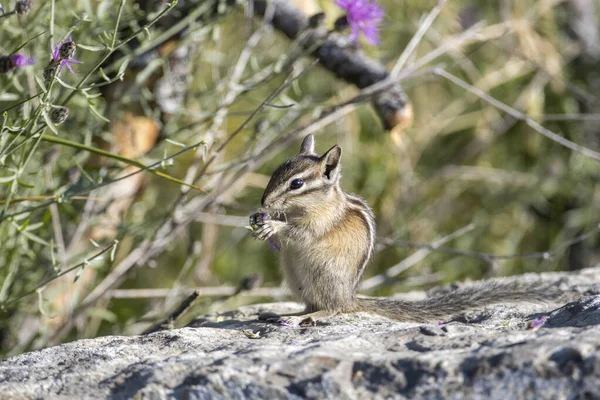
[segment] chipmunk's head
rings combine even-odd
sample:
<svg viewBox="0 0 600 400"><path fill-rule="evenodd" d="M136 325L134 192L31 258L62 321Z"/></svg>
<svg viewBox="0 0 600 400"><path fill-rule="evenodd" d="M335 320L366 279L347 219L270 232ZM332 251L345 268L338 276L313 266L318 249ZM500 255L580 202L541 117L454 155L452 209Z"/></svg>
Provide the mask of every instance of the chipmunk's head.
<svg viewBox="0 0 600 400"><path fill-rule="evenodd" d="M319 204L331 194L339 184L341 173L341 167L340 162L342 151L338 145L333 146L322 156L318 156L314 151L314 136L310 134L303 139L299 154L285 161L273 174L266 188L261 201L262 206L273 211L285 212L295 210L303 210Z"/></svg>

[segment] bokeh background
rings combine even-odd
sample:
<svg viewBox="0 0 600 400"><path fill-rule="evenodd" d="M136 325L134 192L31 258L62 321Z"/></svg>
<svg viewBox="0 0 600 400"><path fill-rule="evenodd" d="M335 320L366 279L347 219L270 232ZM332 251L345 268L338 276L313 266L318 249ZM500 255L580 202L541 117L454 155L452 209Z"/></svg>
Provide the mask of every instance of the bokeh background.
<svg viewBox="0 0 600 400"><path fill-rule="evenodd" d="M31 13L0 17L0 55L19 53L36 57L36 64L0 75L1 134L0 139L0 353L4 356L79 338L113 334L136 334L160 322L196 288L202 289L193 307L174 323L177 327L199 314L229 310L243 304L284 299L276 251L252 239L244 226L257 207L272 170L299 150L299 139L281 148L271 144L304 127L314 127L319 153L338 143L343 149L343 187L366 198L377 215L378 250L367 271L364 295L385 295L468 279L557 270L577 270L600 262L600 163L600 68L599 5L596 0L446 1L380 0L385 13L379 47L360 41L357 50L391 70L419 28L428 24L404 68L401 83L411 103L415 122L407 129L386 130L368 101L359 101L328 123L319 125L325 112L357 96L360 90L321 67L311 56L298 54L298 45L262 22L245 3L185 0L175 5L159 1L57 1L35 2ZM48 93L41 89L53 46L69 36L78 44L74 75L64 68ZM343 12L330 0L290 0L304 15L325 12L328 29ZM57 126L45 117L59 104L69 107L68 120ZM586 149L572 150L540 133L544 128ZM436 73L435 67L471 86L463 87ZM426 17L437 5L440 13L429 26ZM5 13L13 9L14 1L3 2ZM195 177L193 187L180 184ZM288 61L297 55L292 73ZM494 99L511 108L502 111Z"/></svg>

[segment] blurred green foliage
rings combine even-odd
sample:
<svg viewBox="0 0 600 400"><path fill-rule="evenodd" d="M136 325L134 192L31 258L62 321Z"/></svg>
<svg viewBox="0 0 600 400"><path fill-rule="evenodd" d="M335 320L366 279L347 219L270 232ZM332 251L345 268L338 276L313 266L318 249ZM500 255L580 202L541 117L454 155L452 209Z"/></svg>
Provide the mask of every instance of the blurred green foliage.
<svg viewBox="0 0 600 400"><path fill-rule="evenodd" d="M427 244L472 223L475 228L443 245L459 251L502 255L552 252L550 257L517 257L501 261L435 250L403 274L367 294L380 295L462 279L553 270L577 269L593 265L600 259L598 234L569 245L573 239L596 228L600 220L600 170L598 162L559 145L483 100L439 76L427 72L401 81L414 107L415 123L394 143L367 102L317 133L317 150L322 152L338 142L343 149L343 187L366 198L377 214L378 237ZM74 75L63 71L46 102L60 104L90 71L89 84L102 82L101 72L92 68L108 51L121 3L107 0L97 2L64 0L38 3L30 15L0 18L0 55L16 52L36 56L37 64L0 76L0 110L6 110L1 137L0 204L0 301L5 307L0 325L1 354L11 354L77 337L140 332L143 322L156 322L182 298L103 299L77 315L77 323L59 335L57 331L83 298L137 245L152 235L168 218L181 187L178 183L144 172L144 182L112 236L103 238L100 248L120 239L115 261L93 262L94 276L79 287L72 274L35 296L7 305L65 268L80 263L98 251L77 228L88 231L102 222L106 207L90 213L85 200L69 198L74 194L102 198L110 186L91 190L117 176L126 166L109 157L102 165L85 149L38 140L30 128L40 97L13 106L41 91L38 79L50 58L51 45L70 35L79 45L76 58L82 61ZM475 24L476 33L424 68L441 65L450 73L525 114L557 134L598 152L600 122L597 92L590 91L600 60L588 57L572 30L573 17L568 3L530 1L459 1L449 2L425 34L407 67ZM167 55L141 70L134 65L137 56L130 54L122 78L130 84L111 101L101 87L91 87L85 96L79 91L69 100L69 120L56 127L58 137L97 148L114 142L112 128L97 113L114 122L132 109L158 123L161 139L148 154L133 158L148 165L182 149L176 143L187 145L227 137L281 84L286 74L275 74L271 79L237 96L211 138L205 137L230 86L228 79L253 29L260 29L260 20L247 21L241 8L191 24L175 47L188 46L190 71L181 108L164 119L156 105L160 95L148 82L154 74L170 75ZM277 254L262 242L253 241L244 228L208 223L200 217L162 252L146 264L129 272L120 289L235 286L248 274L261 273L268 288L280 285ZM326 106L340 103L359 92L317 66L296 82L263 111L225 149L212 167L213 171L240 160L249 148L282 135L278 125L290 120L285 131L307 124ZM362 45L364 51L391 68L436 2L381 1L386 12L379 48ZM237 226L258 207L263 187L277 165L297 151L298 144L272 155L255 173L244 178L204 212L235 216ZM291 43L276 31L264 31L241 78L247 80L291 50ZM367 276L381 273L418 250L404 242L397 246L383 244L368 268ZM117 43L157 15L127 1L122 10ZM228 299L202 298L195 312L217 311L269 298L243 297ZM196 151L189 151L158 170L182 181ZM166 28L158 24L135 37L137 45L152 44ZM330 0L319 1L331 24L339 12ZM123 60L117 57L102 69L114 78ZM210 193L222 177L199 180L199 184ZM46 196L50 199L63 195L66 200L51 204L33 196ZM204 195L193 189L185 199ZM267 126L266 132L256 128L259 121Z"/></svg>

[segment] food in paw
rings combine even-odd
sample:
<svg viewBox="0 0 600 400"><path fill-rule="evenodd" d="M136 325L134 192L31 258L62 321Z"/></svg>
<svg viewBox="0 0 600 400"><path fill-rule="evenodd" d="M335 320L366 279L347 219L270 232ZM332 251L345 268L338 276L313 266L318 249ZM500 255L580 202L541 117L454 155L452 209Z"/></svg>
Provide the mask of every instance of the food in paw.
<svg viewBox="0 0 600 400"><path fill-rule="evenodd" d="M260 226L264 225L265 222L270 219L270 215L263 211L259 211L259 212L253 214L249 217L251 230L256 231Z"/></svg>

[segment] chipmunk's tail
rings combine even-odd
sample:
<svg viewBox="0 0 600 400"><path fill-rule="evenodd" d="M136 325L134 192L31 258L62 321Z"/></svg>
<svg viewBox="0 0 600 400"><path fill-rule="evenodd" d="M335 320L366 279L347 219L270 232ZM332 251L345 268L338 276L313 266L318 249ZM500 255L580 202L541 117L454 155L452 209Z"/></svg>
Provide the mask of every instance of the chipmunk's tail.
<svg viewBox="0 0 600 400"><path fill-rule="evenodd" d="M410 301L370 298L357 298L355 311L366 311L401 321L424 322L440 320L458 313L499 303L531 302L535 303L560 301L562 293L556 284L539 281L524 281L513 278L507 279L497 279L474 283L445 294L418 301Z"/></svg>

